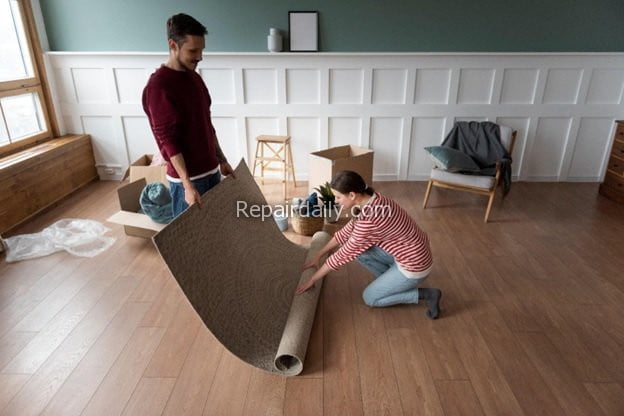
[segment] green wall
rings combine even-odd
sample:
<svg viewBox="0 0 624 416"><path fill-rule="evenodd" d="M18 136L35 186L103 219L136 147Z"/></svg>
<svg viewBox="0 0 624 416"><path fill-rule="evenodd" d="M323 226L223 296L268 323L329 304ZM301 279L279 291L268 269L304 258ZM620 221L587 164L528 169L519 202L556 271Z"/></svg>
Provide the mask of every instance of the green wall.
<svg viewBox="0 0 624 416"><path fill-rule="evenodd" d="M611 52L624 51L624 0L418 0L317 0L313 1L271 0L40 0L51 51L166 51L164 23L170 15L180 12L191 14L208 28L206 51L233 52L267 52L266 37L271 26L288 31L288 10L319 10L321 52Z"/></svg>

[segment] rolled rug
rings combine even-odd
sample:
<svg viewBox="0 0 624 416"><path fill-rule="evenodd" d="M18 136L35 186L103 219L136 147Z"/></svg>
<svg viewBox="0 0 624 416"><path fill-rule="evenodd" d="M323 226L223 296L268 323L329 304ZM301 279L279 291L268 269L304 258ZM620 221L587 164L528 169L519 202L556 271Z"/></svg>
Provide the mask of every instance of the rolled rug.
<svg viewBox="0 0 624 416"><path fill-rule="evenodd" d="M322 282L318 282L314 288L301 295L295 296L295 290L299 282L308 278L314 270L301 271L303 263L322 248L331 237L325 232L315 233L310 248L302 247L291 242L280 232L270 212L270 208L245 163L241 161L235 171L236 179L227 177L218 185L202 196L202 207L192 206L175 219L153 238L162 257L191 304L206 326L227 349L244 361L263 370L290 376L299 374L303 369L306 352Z"/></svg>

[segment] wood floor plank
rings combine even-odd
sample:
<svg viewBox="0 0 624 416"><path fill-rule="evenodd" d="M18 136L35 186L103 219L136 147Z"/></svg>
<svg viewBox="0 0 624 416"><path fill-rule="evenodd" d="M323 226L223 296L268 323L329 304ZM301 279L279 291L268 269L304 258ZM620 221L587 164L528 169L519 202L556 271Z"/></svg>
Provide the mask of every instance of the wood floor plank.
<svg viewBox="0 0 624 416"><path fill-rule="evenodd" d="M564 413L556 398L520 345L515 338L495 305L489 302L471 303L471 313L483 338L487 344L520 406L526 415L543 415L547 416Z"/></svg>
<svg viewBox="0 0 624 416"><path fill-rule="evenodd" d="M475 393L471 383L464 380L439 380L435 382L436 389L439 393L444 410L446 416L479 416L484 415L483 410Z"/></svg>
<svg viewBox="0 0 624 416"><path fill-rule="evenodd" d="M527 332L525 333L516 333L515 335L534 364L558 400L566 415L594 415L601 414L598 405L593 399L578 379L574 371L561 356L560 352L556 349L547 336L539 332Z"/></svg>
<svg viewBox="0 0 624 416"><path fill-rule="evenodd" d="M0 374L0 411L4 408L19 391L24 385L31 376L24 374Z"/></svg>
<svg viewBox="0 0 624 416"><path fill-rule="evenodd" d="M35 332L15 332L13 331L6 334L4 337L0 338L0 368L3 368L30 343L32 339L36 337L39 333Z"/></svg>
<svg viewBox="0 0 624 416"><path fill-rule="evenodd" d="M314 416L323 414L323 381L319 378L289 378L286 383L286 398L284 404L284 415Z"/></svg>
<svg viewBox="0 0 624 416"><path fill-rule="evenodd" d="M43 412L46 415L80 415L89 402L100 385L111 369L133 335L148 306L146 303L133 303L126 303L106 330L100 337L97 343L92 347L65 381Z"/></svg>
<svg viewBox="0 0 624 416"><path fill-rule="evenodd" d="M165 328L149 327L138 327L122 352L102 382L82 413L84 415L95 415L112 416L121 414L141 378L142 374L163 336L165 332Z"/></svg>
<svg viewBox="0 0 624 416"><path fill-rule="evenodd" d="M150 309L146 314L140 326L145 326L168 327L171 321L175 317L175 313L178 308L180 303L184 297L184 295L176 280L168 273L164 286L158 296L154 301Z"/></svg>
<svg viewBox="0 0 624 416"><path fill-rule="evenodd" d="M184 300L179 305L175 316L168 327L164 337L153 356L145 372L145 377L155 377L159 378L178 377L191 347L201 325L203 325L200 319L188 301Z"/></svg>
<svg viewBox="0 0 624 416"><path fill-rule="evenodd" d="M204 407L203 416L239 416L243 414L244 406L253 370L250 366L239 359L227 351L224 351L207 399Z"/></svg>
<svg viewBox="0 0 624 416"><path fill-rule="evenodd" d="M350 297L354 312L356 344L360 374L360 380L364 414L378 414L399 415L403 413L401 405L396 376L394 370L390 353L387 334L382 314L380 310L366 306L361 299L362 293L372 277L362 266L348 264L348 274Z"/></svg>
<svg viewBox="0 0 624 416"><path fill-rule="evenodd" d="M15 398L10 402L5 410L6 414L37 415L42 411L87 352L94 344L124 303L129 293L138 285L138 279L121 277L117 280L107 293L80 323L69 336L29 380Z"/></svg>
<svg viewBox="0 0 624 416"><path fill-rule="evenodd" d="M195 339L173 390L162 415L178 416L195 415L201 415L214 380L216 372L222 357L224 348L207 329L201 327Z"/></svg>
<svg viewBox="0 0 624 416"><path fill-rule="evenodd" d="M585 383L584 386L598 404L606 416L620 416L624 414L624 387L619 383Z"/></svg>
<svg viewBox="0 0 624 416"><path fill-rule="evenodd" d="M246 398L243 415L270 416L284 416L290 414L284 412L287 378L278 375L274 375L258 369L254 369L251 378Z"/></svg>
<svg viewBox="0 0 624 416"><path fill-rule="evenodd" d="M122 415L127 416L133 416L137 415L146 416L160 416L162 413L176 381L176 378L142 378L139 382L130 399Z"/></svg>
<svg viewBox="0 0 624 416"><path fill-rule="evenodd" d="M123 251L115 257L119 260L109 267L104 267L93 273L94 277L65 307L52 318L49 322L1 372L6 373L18 373L31 374L35 372L64 340L106 292L118 277L118 272L124 268L133 260L141 262L141 256L137 257L135 253L126 256ZM37 316L46 309L38 310ZM41 321L47 321L42 316ZM56 307L50 307L54 311Z"/></svg>
<svg viewBox="0 0 624 416"><path fill-rule="evenodd" d="M349 291L348 274L345 267L330 274L325 280L321 300L323 304L324 320L324 340L323 403L323 414L328 416L349 414L353 416L363 415L358 363L352 307L349 301Z"/></svg>

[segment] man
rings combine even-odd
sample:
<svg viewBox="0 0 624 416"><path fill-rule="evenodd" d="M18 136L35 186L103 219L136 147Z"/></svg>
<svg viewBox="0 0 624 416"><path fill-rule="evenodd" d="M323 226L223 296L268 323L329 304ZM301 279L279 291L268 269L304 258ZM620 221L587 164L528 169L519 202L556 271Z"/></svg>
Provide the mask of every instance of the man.
<svg viewBox="0 0 624 416"><path fill-rule="evenodd" d="M169 50L169 57L166 63L152 74L143 92L142 104L158 146L163 157L167 162L167 176L170 186L174 218L194 203L201 207L201 195L219 183L222 174L234 176L233 171L219 145L211 119L211 97L201 77L196 71L197 65L202 59L202 52L205 46L206 28L191 16L184 14L176 14L167 20L167 31Z"/></svg>

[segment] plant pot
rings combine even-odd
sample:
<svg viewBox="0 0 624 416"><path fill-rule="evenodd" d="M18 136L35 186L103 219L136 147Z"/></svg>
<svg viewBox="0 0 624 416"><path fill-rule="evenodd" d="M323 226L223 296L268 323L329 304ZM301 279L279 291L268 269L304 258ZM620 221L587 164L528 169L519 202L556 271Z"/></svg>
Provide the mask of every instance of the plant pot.
<svg viewBox="0 0 624 416"><path fill-rule="evenodd" d="M323 210L323 215L325 219L325 222L330 224L335 223L338 221L339 217L339 211L338 207L334 205L333 207L325 207Z"/></svg>

